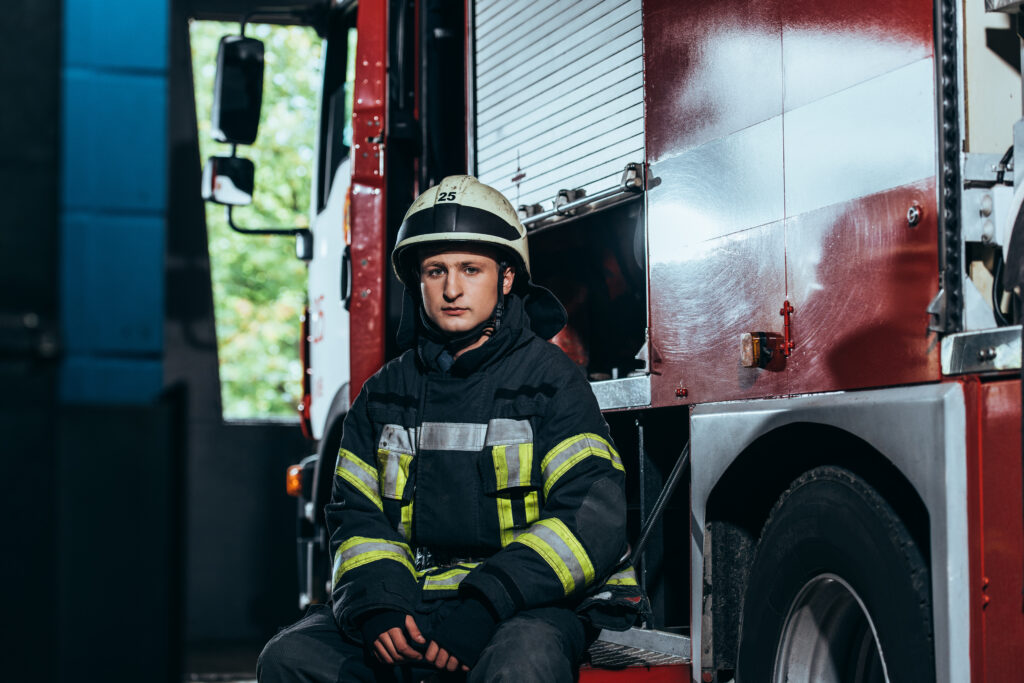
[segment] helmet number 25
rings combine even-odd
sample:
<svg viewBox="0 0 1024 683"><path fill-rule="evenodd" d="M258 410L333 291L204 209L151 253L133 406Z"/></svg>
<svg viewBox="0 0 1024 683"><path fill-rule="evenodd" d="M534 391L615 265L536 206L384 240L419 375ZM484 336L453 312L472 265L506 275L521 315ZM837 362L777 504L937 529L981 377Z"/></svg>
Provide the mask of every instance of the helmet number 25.
<svg viewBox="0 0 1024 683"><path fill-rule="evenodd" d="M456 201L456 192L441 192L438 196L438 201Z"/></svg>

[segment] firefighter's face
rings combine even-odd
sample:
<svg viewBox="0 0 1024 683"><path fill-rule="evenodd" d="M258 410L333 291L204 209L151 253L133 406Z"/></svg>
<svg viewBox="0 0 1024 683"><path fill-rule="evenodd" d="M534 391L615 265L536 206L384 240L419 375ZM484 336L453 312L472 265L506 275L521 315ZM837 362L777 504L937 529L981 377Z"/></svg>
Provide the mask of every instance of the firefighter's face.
<svg viewBox="0 0 1024 683"><path fill-rule="evenodd" d="M457 250L427 249L419 253L420 287L424 308L429 319L445 332L458 333L471 330L491 316L497 303L498 265L495 252L484 247L462 245ZM510 292L514 278L514 270L510 268L504 273L502 287L505 294Z"/></svg>

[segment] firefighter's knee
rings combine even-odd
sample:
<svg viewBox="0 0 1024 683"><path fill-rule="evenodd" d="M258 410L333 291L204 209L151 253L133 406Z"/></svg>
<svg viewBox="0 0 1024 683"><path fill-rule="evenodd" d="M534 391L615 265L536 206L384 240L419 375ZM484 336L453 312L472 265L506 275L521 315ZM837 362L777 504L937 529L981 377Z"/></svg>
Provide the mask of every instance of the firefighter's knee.
<svg viewBox="0 0 1024 683"><path fill-rule="evenodd" d="M508 620L500 626L491 642L484 650L477 664L469 674L468 683L496 682L549 681L556 683L568 683L574 680L574 675L581 648L582 631L571 612L567 612L567 626L553 624L548 620L521 615ZM577 627L581 633L576 634Z"/></svg>

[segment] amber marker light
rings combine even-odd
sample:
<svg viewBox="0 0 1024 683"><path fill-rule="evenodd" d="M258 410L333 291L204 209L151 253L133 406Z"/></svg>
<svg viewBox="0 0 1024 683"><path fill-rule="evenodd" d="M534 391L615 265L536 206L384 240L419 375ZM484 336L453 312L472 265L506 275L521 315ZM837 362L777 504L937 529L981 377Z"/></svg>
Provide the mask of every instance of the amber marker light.
<svg viewBox="0 0 1024 683"><path fill-rule="evenodd" d="M298 464L288 467L286 477L286 490L288 495L295 497L300 497L302 493L302 466Z"/></svg>

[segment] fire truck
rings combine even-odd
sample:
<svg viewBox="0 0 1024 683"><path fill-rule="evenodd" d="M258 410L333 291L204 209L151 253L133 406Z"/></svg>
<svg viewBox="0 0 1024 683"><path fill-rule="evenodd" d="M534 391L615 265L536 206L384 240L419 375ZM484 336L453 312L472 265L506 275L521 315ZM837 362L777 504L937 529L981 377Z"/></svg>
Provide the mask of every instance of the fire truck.
<svg viewBox="0 0 1024 683"><path fill-rule="evenodd" d="M569 325L554 339L588 376L627 467L632 535L653 615L641 628L601 641L646 652L643 666L585 676L700 681L1011 681L1024 672L1024 501L1022 497L1020 312L1004 276L1007 247L1021 213L1024 142L1021 101L1020 0L826 2L822 0L574 0L358 0L319 5L315 17L326 44L312 225L297 234L297 253L309 263L309 307L302 334L306 381L301 416L317 452L290 470L290 488L298 498L303 604L327 599L330 561L323 521L344 415L364 381L394 354L401 290L388 265L396 231L413 197L448 174L471 173L509 196L528 229L534 280L554 290L569 312ZM209 162L209 198L245 204L252 194L252 170L232 156ZM220 94L222 122L247 108ZM257 61L228 52L222 67Z"/></svg>

